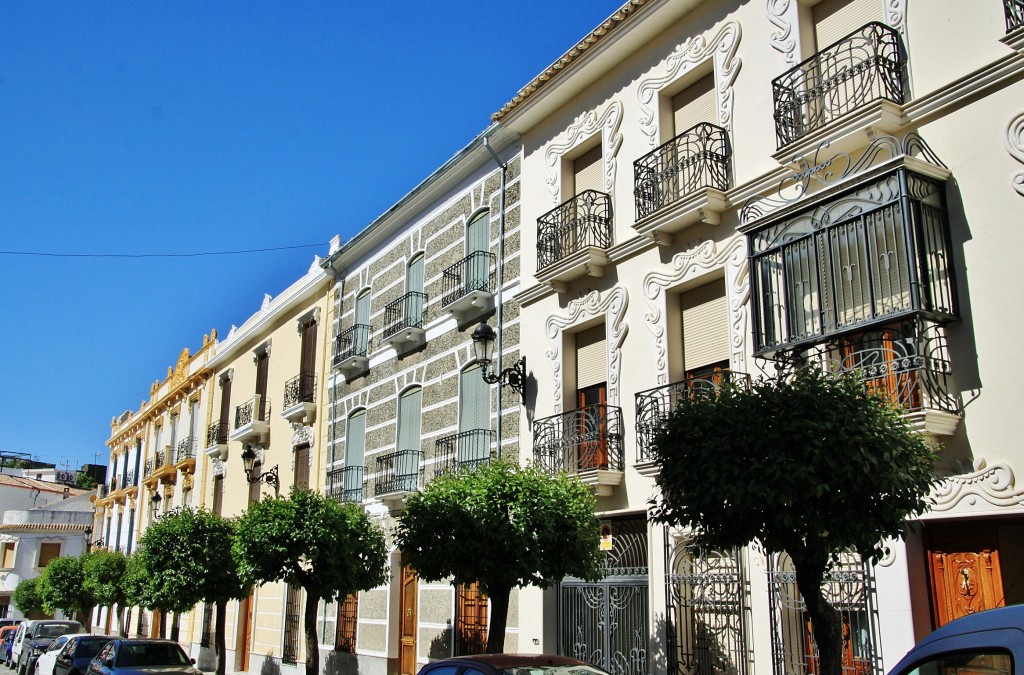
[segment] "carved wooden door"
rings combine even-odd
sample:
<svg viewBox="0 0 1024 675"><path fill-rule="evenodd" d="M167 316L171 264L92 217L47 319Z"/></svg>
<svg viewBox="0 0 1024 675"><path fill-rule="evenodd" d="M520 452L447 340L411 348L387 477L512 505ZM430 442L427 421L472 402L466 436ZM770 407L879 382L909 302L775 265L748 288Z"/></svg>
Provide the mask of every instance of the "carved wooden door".
<svg viewBox="0 0 1024 675"><path fill-rule="evenodd" d="M988 609L1004 606L1005 602L999 556L994 528L975 527L940 532L938 536L932 535L929 540L929 569L931 580L932 603L934 627L937 628L957 618Z"/></svg>
<svg viewBox="0 0 1024 675"><path fill-rule="evenodd" d="M399 660L399 675L415 675L417 671L416 663L417 649L417 612L418 578L412 568L407 565L403 564L401 568L401 602Z"/></svg>
<svg viewBox="0 0 1024 675"><path fill-rule="evenodd" d="M458 586L456 596L456 655L478 654L487 652L488 602L487 596L480 589L478 582L472 584Z"/></svg>

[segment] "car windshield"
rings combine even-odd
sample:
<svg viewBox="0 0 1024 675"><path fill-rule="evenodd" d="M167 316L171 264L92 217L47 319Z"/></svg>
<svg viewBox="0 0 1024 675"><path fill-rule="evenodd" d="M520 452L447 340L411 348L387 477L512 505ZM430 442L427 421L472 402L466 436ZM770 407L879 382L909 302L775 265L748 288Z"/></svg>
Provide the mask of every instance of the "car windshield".
<svg viewBox="0 0 1024 675"><path fill-rule="evenodd" d="M586 665L527 665L523 666L512 666L502 669L503 675L608 675L603 671L594 667Z"/></svg>
<svg viewBox="0 0 1024 675"><path fill-rule="evenodd" d="M176 644L154 643L144 643L140 644L122 644L118 652L115 665L121 667L153 666L168 665L188 665L190 662L180 647Z"/></svg>
<svg viewBox="0 0 1024 675"><path fill-rule="evenodd" d="M67 638L61 637L54 641L46 651L58 651L63 648L67 642Z"/></svg>
<svg viewBox="0 0 1024 675"><path fill-rule="evenodd" d="M35 629L33 636L36 639L50 639L58 637L70 632L76 631L81 627L64 624L42 624Z"/></svg>
<svg viewBox="0 0 1024 675"><path fill-rule="evenodd" d="M84 638L79 640L75 650L74 658L93 658L110 640L104 637L100 639L90 638Z"/></svg>

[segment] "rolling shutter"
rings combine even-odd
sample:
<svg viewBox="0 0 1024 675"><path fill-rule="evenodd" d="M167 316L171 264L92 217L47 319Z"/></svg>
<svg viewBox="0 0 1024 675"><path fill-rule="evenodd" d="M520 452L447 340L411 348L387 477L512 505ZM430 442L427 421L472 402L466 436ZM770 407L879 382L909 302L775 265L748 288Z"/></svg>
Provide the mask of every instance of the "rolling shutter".
<svg viewBox="0 0 1024 675"><path fill-rule="evenodd" d="M678 135L702 122L718 123L717 108L714 84L714 74L711 73L691 85L672 98L672 106L674 125L674 135Z"/></svg>
<svg viewBox="0 0 1024 675"><path fill-rule="evenodd" d="M490 429L490 386L482 379L480 366L473 366L463 370L460 376L460 398L458 426L460 432L485 429Z"/></svg>
<svg viewBox="0 0 1024 675"><path fill-rule="evenodd" d="M821 50L836 42L871 21L883 21L882 0L821 0L812 10L817 50Z"/></svg>
<svg viewBox="0 0 1024 675"><path fill-rule="evenodd" d="M729 359L729 336L724 281L719 279L682 294L682 300L684 368L688 371Z"/></svg>
<svg viewBox="0 0 1024 675"><path fill-rule="evenodd" d="M487 213L483 213L477 217L467 226L466 245L465 250L467 255L476 252L481 251L485 252L489 251L489 219Z"/></svg>
<svg viewBox="0 0 1024 675"><path fill-rule="evenodd" d="M574 176L574 190L577 195L587 190L604 191L602 151L600 146L596 146L579 157L573 162Z"/></svg>
<svg viewBox="0 0 1024 675"><path fill-rule="evenodd" d="M366 410L362 409L349 416L346 432L345 467L364 467L366 414Z"/></svg>
<svg viewBox="0 0 1024 675"><path fill-rule="evenodd" d="M576 334L577 380L577 389L582 389L607 381L607 348L605 336L605 327L601 325Z"/></svg>
<svg viewBox="0 0 1024 675"><path fill-rule="evenodd" d="M414 388L401 395L398 416L399 427L397 442L397 450L420 450L420 421L422 389Z"/></svg>

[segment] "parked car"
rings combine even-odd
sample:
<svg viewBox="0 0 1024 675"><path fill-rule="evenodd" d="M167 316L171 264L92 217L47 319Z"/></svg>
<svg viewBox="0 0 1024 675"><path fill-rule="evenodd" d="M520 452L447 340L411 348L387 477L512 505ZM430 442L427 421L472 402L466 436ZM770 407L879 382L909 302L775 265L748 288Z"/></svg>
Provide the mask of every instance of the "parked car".
<svg viewBox="0 0 1024 675"><path fill-rule="evenodd" d="M463 675L467 669L473 671L473 675L480 673L487 675L607 675L606 671L580 660L561 656L534 654L482 654L478 655L456 657L435 661L425 665L419 670L419 675Z"/></svg>
<svg viewBox="0 0 1024 675"><path fill-rule="evenodd" d="M84 631L83 625L75 621L35 620L21 624L16 634L12 648L12 660L16 665L18 675L31 675L34 671L35 661L41 653L49 647L53 640L67 633L78 633Z"/></svg>
<svg viewBox="0 0 1024 675"><path fill-rule="evenodd" d="M58 654L67 644L72 637L87 635L89 633L69 633L60 636L51 642L50 646L37 657L34 670L35 675L52 675L53 671L53 667Z"/></svg>
<svg viewBox="0 0 1024 675"><path fill-rule="evenodd" d="M973 675L1024 675L1024 604L979 612L957 619L936 630L920 642L890 671L889 675L962 675L967 672Z"/></svg>
<svg viewBox="0 0 1024 675"><path fill-rule="evenodd" d="M109 636L93 635L74 637L69 642L57 655L53 671L54 675L83 675L87 670L91 661L111 639Z"/></svg>
<svg viewBox="0 0 1024 675"><path fill-rule="evenodd" d="M0 628L0 659L8 668L12 667L11 654L11 649L15 635L18 629L18 625L11 625Z"/></svg>
<svg viewBox="0 0 1024 675"><path fill-rule="evenodd" d="M114 639L104 645L89 665L85 675L202 675L201 671L195 668L195 660L188 657L178 643L169 640L155 639Z"/></svg>
<svg viewBox="0 0 1024 675"><path fill-rule="evenodd" d="M0 618L0 629L10 626L16 627L22 623L24 619L16 618L4 617L6 618Z"/></svg>

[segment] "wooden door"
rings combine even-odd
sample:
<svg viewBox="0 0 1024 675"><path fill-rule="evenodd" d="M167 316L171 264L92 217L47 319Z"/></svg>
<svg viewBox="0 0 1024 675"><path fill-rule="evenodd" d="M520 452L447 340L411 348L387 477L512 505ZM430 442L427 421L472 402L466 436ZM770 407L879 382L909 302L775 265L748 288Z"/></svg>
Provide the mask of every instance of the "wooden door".
<svg viewBox="0 0 1024 675"><path fill-rule="evenodd" d="M488 598L480 589L478 581L472 584L458 586L456 593L456 648L455 655L481 654L487 652L488 606Z"/></svg>
<svg viewBox="0 0 1024 675"><path fill-rule="evenodd" d="M266 351L261 351L257 357L256 389L255 393L260 397L258 408L253 411L253 421L267 421L265 413L266 407L269 365L269 353Z"/></svg>
<svg viewBox="0 0 1024 675"><path fill-rule="evenodd" d="M239 670L243 672L247 671L249 666L249 656L251 651L252 633L253 597L251 594L243 600L240 608L239 615L242 620L241 633L239 644L242 648L238 660L239 666Z"/></svg>
<svg viewBox="0 0 1024 675"><path fill-rule="evenodd" d="M399 657L399 675L415 675L417 671L417 614L418 578L411 567L403 563L401 569L400 634Z"/></svg>
<svg viewBox="0 0 1024 675"><path fill-rule="evenodd" d="M231 412L230 396L231 398L231 386L232 380L229 378L224 378L221 384L221 395L220 418L219 417L220 426L217 443L226 443L228 436L228 430L230 426ZM141 456L140 452L137 456ZM139 471L136 471L137 476Z"/></svg>
<svg viewBox="0 0 1024 675"><path fill-rule="evenodd" d="M577 461L579 470L607 468L607 390L606 383L599 383L578 390L578 403L580 412L579 427L580 442L577 448Z"/></svg>
<svg viewBox="0 0 1024 675"><path fill-rule="evenodd" d="M1005 598L995 528L975 524L929 532L928 543L929 567L934 628L937 628L957 618L988 609L1005 606Z"/></svg>
<svg viewBox="0 0 1024 675"><path fill-rule="evenodd" d="M916 348L908 349L907 341L892 329L884 329L878 333L856 341L843 340L840 345L843 370L860 369L864 375L864 382L868 392L881 396L894 405L901 406L911 410L919 409L922 404L921 391L916 370L900 364L912 362Z"/></svg>

